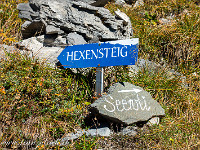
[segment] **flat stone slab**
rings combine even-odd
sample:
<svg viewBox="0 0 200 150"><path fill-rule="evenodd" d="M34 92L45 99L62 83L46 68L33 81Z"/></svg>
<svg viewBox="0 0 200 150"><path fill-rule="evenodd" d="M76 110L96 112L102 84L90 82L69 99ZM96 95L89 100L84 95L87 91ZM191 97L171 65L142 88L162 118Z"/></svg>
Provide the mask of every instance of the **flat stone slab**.
<svg viewBox="0 0 200 150"><path fill-rule="evenodd" d="M129 125L137 122L146 121L153 117L158 117L165 116L165 112L158 102L153 99L150 94L141 88L142 87L135 86L129 83L126 82L122 83L117 83L110 87L109 92L98 99L92 104L91 105L91 110L93 113L97 113L114 122L121 123Z"/></svg>

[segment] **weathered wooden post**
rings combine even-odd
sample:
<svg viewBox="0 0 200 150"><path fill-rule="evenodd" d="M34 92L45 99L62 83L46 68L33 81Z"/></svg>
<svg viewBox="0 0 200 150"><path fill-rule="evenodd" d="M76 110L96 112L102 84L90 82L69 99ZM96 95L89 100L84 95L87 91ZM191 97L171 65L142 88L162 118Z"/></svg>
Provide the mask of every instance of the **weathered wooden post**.
<svg viewBox="0 0 200 150"><path fill-rule="evenodd" d="M97 67L96 72L96 83L95 92L98 98L99 97L102 95L103 91L103 85L104 79L103 81L104 76L103 78L104 73L104 69L101 67Z"/></svg>

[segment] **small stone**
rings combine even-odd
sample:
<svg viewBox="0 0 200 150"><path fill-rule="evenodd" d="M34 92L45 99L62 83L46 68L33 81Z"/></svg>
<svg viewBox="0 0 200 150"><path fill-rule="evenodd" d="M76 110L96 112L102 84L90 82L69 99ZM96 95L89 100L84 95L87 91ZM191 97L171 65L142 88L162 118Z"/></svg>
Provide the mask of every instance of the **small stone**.
<svg viewBox="0 0 200 150"><path fill-rule="evenodd" d="M26 11L33 12L32 8L30 7L29 3L21 3L17 5L17 9L20 11Z"/></svg>
<svg viewBox="0 0 200 150"><path fill-rule="evenodd" d="M174 19L174 15L170 14L172 15L170 15L165 18L161 18L159 19L159 23L163 25L171 25L174 21L175 23Z"/></svg>
<svg viewBox="0 0 200 150"><path fill-rule="evenodd" d="M25 29L26 28L31 25L32 22L30 21L25 21L22 25L21 27Z"/></svg>
<svg viewBox="0 0 200 150"><path fill-rule="evenodd" d="M160 118L158 117L154 117L150 119L147 123L148 126L157 125L160 123Z"/></svg>
<svg viewBox="0 0 200 150"><path fill-rule="evenodd" d="M39 50L43 47L43 44L38 41L36 37L33 37L22 41L18 43L19 47L23 47L28 50L30 51L34 51L34 50L38 51Z"/></svg>
<svg viewBox="0 0 200 150"><path fill-rule="evenodd" d="M38 42L43 43L44 43L44 35L40 35L42 36L37 36L36 38Z"/></svg>
<svg viewBox="0 0 200 150"><path fill-rule="evenodd" d="M60 28L56 28L55 26L49 25L46 27L46 34L56 34L60 32Z"/></svg>
<svg viewBox="0 0 200 150"><path fill-rule="evenodd" d="M15 48L17 47L5 45L4 44L0 44L0 62L2 60L6 60L7 59L6 54L7 53L12 53L17 51L19 50Z"/></svg>
<svg viewBox="0 0 200 150"><path fill-rule="evenodd" d="M70 133L65 136L65 137L58 141L62 142L61 143L65 141L73 140L77 139L83 135L85 131L86 130L80 131L82 130L79 130L75 133Z"/></svg>
<svg viewBox="0 0 200 150"><path fill-rule="evenodd" d="M115 4L118 5L123 5L127 3L123 0L115 0Z"/></svg>
<svg viewBox="0 0 200 150"><path fill-rule="evenodd" d="M137 7L144 6L144 1L142 0L137 0L134 5L134 7Z"/></svg>
<svg viewBox="0 0 200 150"><path fill-rule="evenodd" d="M159 21L160 24L165 25L169 25L171 22L172 21L166 18L160 18Z"/></svg>
<svg viewBox="0 0 200 150"><path fill-rule="evenodd" d="M54 42L58 36L57 34L45 34L44 37L44 44L45 46L49 46L53 45Z"/></svg>
<svg viewBox="0 0 200 150"><path fill-rule="evenodd" d="M66 38L62 37L63 36L58 36L55 40L54 44L55 42L55 46L63 46L61 47L65 46L63 47L67 46L66 42Z"/></svg>
<svg viewBox="0 0 200 150"><path fill-rule="evenodd" d="M90 129L86 131L86 135L95 136L103 136L107 137L111 135L112 134L111 130L107 127L102 127L104 128Z"/></svg>
<svg viewBox="0 0 200 150"><path fill-rule="evenodd" d="M119 10L115 11L115 15L121 19L123 20L126 25L129 23L130 23L130 19L126 14L122 12L118 9Z"/></svg>
<svg viewBox="0 0 200 150"><path fill-rule="evenodd" d="M18 17L23 19L32 20L31 15L31 13L27 11L20 11L18 15Z"/></svg>
<svg viewBox="0 0 200 150"><path fill-rule="evenodd" d="M76 131L75 133L70 133L66 135L66 136L61 139L56 140L62 142L60 143L64 142L68 142L69 140L73 140L77 139L83 135L84 134L87 136L103 136L107 137L111 135L112 134L111 130L107 127L101 127L103 128L92 129L84 130L86 129Z"/></svg>
<svg viewBox="0 0 200 150"><path fill-rule="evenodd" d="M137 130L136 132L137 128L138 127L128 126L126 128L122 129L121 133L122 135L135 136L137 135Z"/></svg>
<svg viewBox="0 0 200 150"><path fill-rule="evenodd" d="M157 64L154 62L148 60L142 59L138 59L138 63L137 61L136 65L129 65L129 76L131 77L135 76L138 72L145 68L146 69L148 69L150 73L155 73L158 69L159 71L161 66L158 64Z"/></svg>
<svg viewBox="0 0 200 150"><path fill-rule="evenodd" d="M75 32L73 33L69 33L67 36L67 44L69 45L73 45L86 44L87 43L83 37Z"/></svg>

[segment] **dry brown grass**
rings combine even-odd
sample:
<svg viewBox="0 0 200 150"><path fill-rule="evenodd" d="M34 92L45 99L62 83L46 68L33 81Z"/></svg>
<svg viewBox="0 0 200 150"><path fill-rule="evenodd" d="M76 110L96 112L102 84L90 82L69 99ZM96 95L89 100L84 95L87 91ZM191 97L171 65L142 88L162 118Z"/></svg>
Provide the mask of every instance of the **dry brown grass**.
<svg viewBox="0 0 200 150"><path fill-rule="evenodd" d="M99 147L112 148L104 144L112 145L114 149L196 149L200 149L200 63L199 59L200 51L200 25L199 20L200 12L200 8L196 1L176 0L171 1L165 0L161 1L147 0L143 6L137 8L117 6L111 3L106 6L112 11L118 8L130 16L133 25L134 33L134 37L140 38L140 57L150 59L158 62L162 61L170 66L167 68L173 68L183 75L170 78L166 73L166 68L158 70L154 73L144 69L134 78L129 77L127 70L117 66L112 72L105 72L106 76L106 83L109 87L110 83L127 81L145 88L162 106L166 110L166 115L158 126L153 126L144 132L140 131L136 137L114 136L107 138L93 138L84 136L80 137L77 141L73 141L62 149L94 149ZM18 144L23 141L35 141L40 143L37 148L42 149L52 148L59 149L59 144L53 147L43 144L44 140L54 140L61 137L77 128L83 125L83 119L87 112L87 104L92 101L94 90L92 83L95 78L95 73L93 69L89 75L74 74L68 70L57 70L46 67L36 61L17 54L7 54L7 61L0 61L0 136L1 148L5 147L10 148L25 148L36 147L36 144L21 146ZM0 44L12 44L20 39L20 25L24 22L17 17L16 4L26 0L20 0L16 1L10 0L6 1L4 0L0 2ZM173 14L173 21L167 25L162 23L159 19L164 18ZM181 77L187 77L183 84ZM11 143L3 144L5 141ZM189 86L183 86L184 84Z"/></svg>

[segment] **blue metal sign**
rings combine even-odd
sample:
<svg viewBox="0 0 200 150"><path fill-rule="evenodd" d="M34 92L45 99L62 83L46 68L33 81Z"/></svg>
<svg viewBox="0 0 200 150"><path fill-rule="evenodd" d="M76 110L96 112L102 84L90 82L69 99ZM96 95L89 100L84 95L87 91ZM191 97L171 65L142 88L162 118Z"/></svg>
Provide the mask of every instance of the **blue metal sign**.
<svg viewBox="0 0 200 150"><path fill-rule="evenodd" d="M80 45L67 46L61 53L58 57L58 59L65 69L66 68L77 68L98 67L114 66L125 65L133 65L136 63L138 56L138 51L139 41L138 37L133 39L123 40L104 42L106 43L96 43Z"/></svg>

